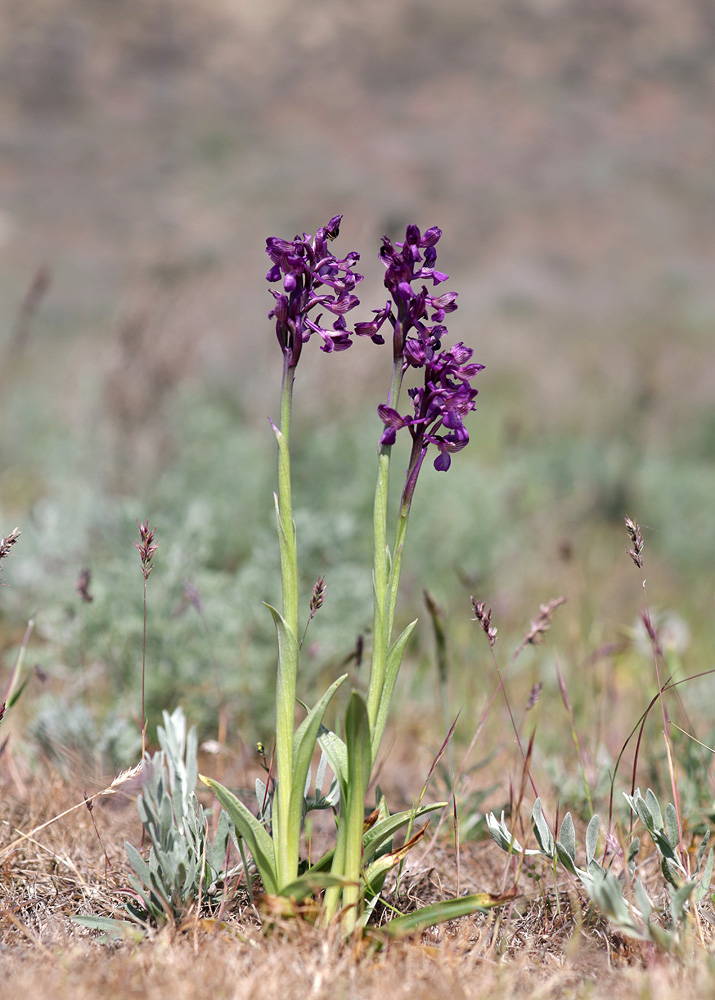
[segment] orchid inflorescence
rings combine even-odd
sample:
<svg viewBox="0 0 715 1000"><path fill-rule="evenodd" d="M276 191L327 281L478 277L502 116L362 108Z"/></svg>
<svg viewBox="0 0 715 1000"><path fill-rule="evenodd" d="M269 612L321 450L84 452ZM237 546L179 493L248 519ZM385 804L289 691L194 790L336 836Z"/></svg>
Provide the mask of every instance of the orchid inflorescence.
<svg viewBox="0 0 715 1000"><path fill-rule="evenodd" d="M398 393L402 376L409 368L424 370L423 385L408 389L413 412L402 416L389 399L377 409L385 426L380 443L387 446L394 445L398 429L409 428L413 444L403 500L410 501L418 472L430 443L440 452L433 463L438 472L449 469L452 454L464 448L470 439L462 418L475 407L477 391L470 382L485 366L471 362L473 350L460 342L445 350L441 345L448 332L443 319L457 308L457 293L430 294L424 281L436 286L448 280L448 275L436 269L436 245L443 234L438 227L431 227L422 234L416 225L408 225L404 242L393 242L385 235L379 255L386 268L385 285L391 296L383 308L374 311L374 320L355 323L354 334L370 338L376 344L385 343L381 330L388 321L393 331L393 356L399 371ZM341 260L328 251L328 241L337 237L342 216L336 216L313 237L304 234L291 242L269 237L266 250L273 263L266 279L273 283L283 279L283 292L272 291L276 304L268 317L275 319L278 340L292 367L297 364L303 344L316 332L323 340L322 351L346 351L352 344L344 315L360 302L352 292L363 277L351 269L360 256L354 251ZM338 316L329 331L321 323L322 313L314 320L307 315L319 306Z"/></svg>
<svg viewBox="0 0 715 1000"><path fill-rule="evenodd" d="M334 216L326 226L318 229L315 237L305 234L290 241L272 237L267 239L266 251L274 263L266 277L269 282L283 281L283 292L272 291L276 304L269 314L269 318L275 319L277 338L292 367L297 365L304 344L314 332L323 339L322 349L328 353L345 350L351 346L350 336L344 315L360 302L352 292L363 276L354 272L351 267L359 258L359 253L351 252L341 261L328 251L328 243L337 237L342 216ZM321 324L322 312L314 320L307 315L317 308L323 308L337 317L330 331Z"/></svg>

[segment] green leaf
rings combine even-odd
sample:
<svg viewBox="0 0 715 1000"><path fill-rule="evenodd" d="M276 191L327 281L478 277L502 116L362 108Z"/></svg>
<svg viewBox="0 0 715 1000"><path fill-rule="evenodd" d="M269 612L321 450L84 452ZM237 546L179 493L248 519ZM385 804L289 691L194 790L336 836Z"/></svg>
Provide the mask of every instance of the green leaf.
<svg viewBox="0 0 715 1000"><path fill-rule="evenodd" d="M620 883L616 876L607 871L602 877L594 878L590 885L586 884L586 888L591 899L602 911L623 933L640 940L648 940L651 936L649 930L634 920L633 913L624 897Z"/></svg>
<svg viewBox="0 0 715 1000"><path fill-rule="evenodd" d="M489 832L493 839L503 850L509 854L517 853L525 856L534 855L539 855L542 853L540 849L524 849L507 827L504 818L504 813L502 810L501 820L497 820L494 814L490 812L485 817L485 821Z"/></svg>
<svg viewBox="0 0 715 1000"><path fill-rule="evenodd" d="M345 852L342 870L336 870L336 864L332 865L334 874L345 876L350 882L343 888L343 926L346 933L351 933L356 924L360 899L360 874L362 863L362 855L365 795L372 768L371 741L371 732L367 706L364 697L358 692L353 690L348 701L345 724L345 739L348 756L348 771L347 794L341 801L340 825L346 824Z"/></svg>
<svg viewBox="0 0 715 1000"><path fill-rule="evenodd" d="M278 891L278 883L274 845L272 839L262 825L245 805L231 792L215 780L199 775L200 780L212 790L234 824L239 835L245 840L257 866L266 891L275 895Z"/></svg>
<svg viewBox="0 0 715 1000"><path fill-rule="evenodd" d="M421 841L429 825L427 822L421 829L399 848L382 854L368 866L363 875L368 894L373 895L380 892L387 872L401 862L415 845Z"/></svg>
<svg viewBox="0 0 715 1000"><path fill-rule="evenodd" d="M573 858L564 847L560 841L555 841L556 853L561 864L573 875L580 877L580 871L576 866Z"/></svg>
<svg viewBox="0 0 715 1000"><path fill-rule="evenodd" d="M699 882L695 895L695 901L700 902L709 890L712 878L713 871L714 853L712 847L708 854L703 874Z"/></svg>
<svg viewBox="0 0 715 1000"><path fill-rule="evenodd" d="M532 810L532 824L536 838L542 853L550 858L554 858L555 848L554 838L543 815L541 799L537 797Z"/></svg>
<svg viewBox="0 0 715 1000"><path fill-rule="evenodd" d="M360 785L363 790L362 801L371 773L370 736L370 726L366 702L363 696L357 691L353 690L349 698L346 714L345 730L348 759L348 785L354 787Z"/></svg>
<svg viewBox="0 0 715 1000"><path fill-rule="evenodd" d="M309 766L315 744L322 735L323 731L330 733L322 724L322 718L329 703L337 689L347 678L349 674L345 673L332 683L312 710L305 709L308 714L295 732L293 744L294 752L294 783L303 786L305 782L305 775L302 781L296 782L295 778L299 773L298 766L295 761L309 746L308 765ZM339 738L334 738L343 745ZM304 773L307 777L307 766ZM313 733L312 740L309 736Z"/></svg>
<svg viewBox="0 0 715 1000"><path fill-rule="evenodd" d="M305 785L312 755L315 747L321 722L327 707L335 692L348 676L344 674L331 685L297 730L294 737L292 785L289 812L289 829L299 837L302 816Z"/></svg>
<svg viewBox="0 0 715 1000"><path fill-rule="evenodd" d="M366 865L378 854L380 848L393 837L396 832L412 820L414 821L431 812L442 809L446 806L447 802L439 802L422 806L415 810L406 810L402 812L387 816L376 823L363 834L363 860ZM332 864L334 849L331 849L311 867L310 871L320 872L328 870Z"/></svg>
<svg viewBox="0 0 715 1000"><path fill-rule="evenodd" d="M635 864L635 859L639 851L640 847L640 841L638 837L634 837L629 845L628 852L628 856L627 860L629 865L630 866Z"/></svg>
<svg viewBox="0 0 715 1000"><path fill-rule="evenodd" d="M344 886L350 884L349 880L341 876L336 875L330 872L319 872L314 869L310 870L282 889L280 895L284 897L299 901L309 896L314 895L325 889L336 886Z"/></svg>
<svg viewBox="0 0 715 1000"><path fill-rule="evenodd" d="M145 885L150 887L150 869L148 864L131 843L125 841L125 849L127 857L134 870Z"/></svg>
<svg viewBox="0 0 715 1000"><path fill-rule="evenodd" d="M375 761L386 724L389 709L397 678L407 643L417 623L416 619L403 630L395 641L389 651L386 662L385 673L374 730L372 737L372 760Z"/></svg>
<svg viewBox="0 0 715 1000"><path fill-rule="evenodd" d="M20 698L28 684L30 680L34 675L34 673L29 673L19 687L8 700L6 707L8 710L12 708Z"/></svg>
<svg viewBox="0 0 715 1000"><path fill-rule="evenodd" d="M672 894L671 903L671 915L673 923L676 925L680 924L683 918L685 905L693 892L697 887L697 881L691 880L682 885Z"/></svg>
<svg viewBox="0 0 715 1000"><path fill-rule="evenodd" d="M679 842L677 818L677 814L673 803L668 803L665 808L665 830L671 846L674 851L678 846Z"/></svg>
<svg viewBox="0 0 715 1000"><path fill-rule="evenodd" d="M93 930L100 930L104 932L102 940L131 940L137 942L144 938L144 931L138 923L128 920L116 919L99 916L70 915L70 919L79 924Z"/></svg>
<svg viewBox="0 0 715 1000"><path fill-rule="evenodd" d="M650 918L653 911L653 905L641 880L637 878L633 883L633 887L636 903L646 923L650 921Z"/></svg>
<svg viewBox="0 0 715 1000"><path fill-rule="evenodd" d="M576 849L575 830L573 820L570 812L567 812L562 822L559 835L559 845L569 856L572 862L575 864Z"/></svg>
<svg viewBox="0 0 715 1000"><path fill-rule="evenodd" d="M347 755L347 747L341 738L322 724L319 729L318 742L327 759L330 766L337 779L342 794L346 786L348 770Z"/></svg>
<svg viewBox="0 0 715 1000"><path fill-rule="evenodd" d="M663 830L664 826L663 817L658 799L652 789L648 788L645 797L645 803L653 818L653 823L656 829Z"/></svg>
<svg viewBox="0 0 715 1000"><path fill-rule="evenodd" d="M587 863L587 869L595 857L597 848L599 829L599 818L597 814L594 814L589 822L586 832L585 843Z"/></svg>
<svg viewBox="0 0 715 1000"><path fill-rule="evenodd" d="M640 789L636 789L634 796L630 796L624 792L624 796L632 809L650 833L655 829L653 816L641 794Z"/></svg>
<svg viewBox="0 0 715 1000"><path fill-rule="evenodd" d="M393 940L400 939L410 934L417 933L442 922L470 915L477 912L486 912L490 909L513 900L516 894L512 892L498 896L487 893L477 893L429 905L413 912L394 918L378 931L378 935Z"/></svg>
<svg viewBox="0 0 715 1000"><path fill-rule="evenodd" d="M276 628L279 652L279 670L282 663L293 663L297 662L299 649L297 638L279 611L272 606L264 602L265 606L271 614ZM292 715L294 708L292 703L290 709Z"/></svg>
<svg viewBox="0 0 715 1000"><path fill-rule="evenodd" d="M411 820L415 821L432 812L445 808L446 802L438 802L413 809L407 810L388 816L374 824L363 836L363 855L365 863L371 860L377 853L380 847L398 831Z"/></svg>

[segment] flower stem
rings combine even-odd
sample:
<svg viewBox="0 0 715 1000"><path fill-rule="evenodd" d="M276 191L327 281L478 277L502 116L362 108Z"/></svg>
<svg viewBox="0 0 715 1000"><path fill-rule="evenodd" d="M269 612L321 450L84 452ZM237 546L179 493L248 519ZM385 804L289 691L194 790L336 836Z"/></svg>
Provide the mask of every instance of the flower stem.
<svg viewBox="0 0 715 1000"><path fill-rule="evenodd" d="M142 739L142 761L146 756L146 743L147 721L145 709L145 677L146 655L146 638L147 616L147 581L145 576L143 588L143 634L142 657L141 698Z"/></svg>
<svg viewBox="0 0 715 1000"><path fill-rule="evenodd" d="M282 616L286 634L281 642L279 637L279 657L276 690L276 770L277 788L275 797L273 823L279 884L286 885L297 877L300 829L291 830L290 807L293 780L293 753L294 715L299 649L297 637L298 627L298 579L297 550L292 508L289 442L295 369L285 356L281 400L281 428L275 433L279 444L277 512L282 582Z"/></svg>
<svg viewBox="0 0 715 1000"><path fill-rule="evenodd" d="M388 499L391 446L380 444L378 455L378 471L373 512L374 554L373 585L374 589L373 650L367 701L368 715L371 732L375 731L382 697L387 659L390 646L394 615L394 601L392 595L394 584L394 569L387 540ZM403 358L399 356L394 360L388 403L395 408L398 404L403 372ZM396 580L399 582L399 566Z"/></svg>

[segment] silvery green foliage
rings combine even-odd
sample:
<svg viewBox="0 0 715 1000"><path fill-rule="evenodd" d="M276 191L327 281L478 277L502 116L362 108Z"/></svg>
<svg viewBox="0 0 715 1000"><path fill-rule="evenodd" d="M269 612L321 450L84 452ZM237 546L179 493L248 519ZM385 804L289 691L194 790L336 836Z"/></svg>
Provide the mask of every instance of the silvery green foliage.
<svg viewBox="0 0 715 1000"><path fill-rule="evenodd" d="M637 788L633 796L624 795L632 810L643 824L651 837L661 859L661 867L665 878L674 888L678 889L683 878L687 878L687 871L677 856L678 839L677 819L674 806L669 802L665 809L665 821L657 798L650 788L644 798Z"/></svg>
<svg viewBox="0 0 715 1000"><path fill-rule="evenodd" d="M680 950L682 929L689 910L689 901L700 902L709 890L713 872L714 856L712 847L706 856L709 831L703 837L699 850L694 874L690 877L675 853L678 843L677 819L674 807L669 803L663 812L655 794L649 789L644 798L639 790L625 798L648 832L661 859L661 869L668 884L669 906L663 909L656 907L639 878L635 877L636 859L640 846L638 838L634 837L629 846L626 862L633 899L627 898L625 873L619 876L604 868L596 859L599 830L599 817L594 814L588 825L585 839L586 867L577 866L575 830L571 814L567 813L562 822L558 839L554 838L543 815L541 801L537 798L532 811L532 825L539 849L524 849L514 838L505 823L503 813L500 821L492 814L487 815L487 826L495 842L507 852L528 855L542 855L554 863L556 859L568 872L579 880L593 903L620 931L634 938L655 943L660 948L671 951Z"/></svg>
<svg viewBox="0 0 715 1000"><path fill-rule="evenodd" d="M128 859L135 873L128 878L137 899L126 905L130 915L141 922L162 923L179 919L200 899L209 907L219 899L225 881L233 872L226 869L231 839L236 837L226 812L221 811L214 840L208 837L208 816L196 797L195 788L198 775L196 730L192 727L187 733L186 719L180 707L171 714L163 712L164 726L157 729L161 749L144 763L142 792L137 799L137 807L150 847L148 858L144 859L137 849L127 842L125 846Z"/></svg>
<svg viewBox="0 0 715 1000"><path fill-rule="evenodd" d="M486 817L486 821L487 827L492 837L499 846L508 853L513 854L522 854L525 856L542 854L542 850L528 849L524 849L509 830L505 823L504 812L502 812L501 819L497 820L493 813L489 813Z"/></svg>

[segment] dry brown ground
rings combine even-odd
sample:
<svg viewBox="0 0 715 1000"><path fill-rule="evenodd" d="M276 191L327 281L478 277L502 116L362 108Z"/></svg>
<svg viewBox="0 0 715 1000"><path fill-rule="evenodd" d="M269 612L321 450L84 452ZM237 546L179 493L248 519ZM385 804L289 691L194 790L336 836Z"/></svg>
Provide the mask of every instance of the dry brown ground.
<svg viewBox="0 0 715 1000"><path fill-rule="evenodd" d="M225 912L223 924L197 923L189 913L183 927L165 929L137 943L105 943L70 919L76 913L120 914L118 890L127 872L122 846L125 836L138 844L140 833L132 796L96 800L96 832L84 806L7 850L19 831L28 832L83 799L75 783L49 774L42 781L33 780L21 791L5 786L0 875L0 941L4 995L34 998L172 998L180 1000L200 994L215 998L254 997L373 998L552 997L638 997L669 1000L686 990L690 997L711 996L715 985L709 951L697 945L686 959L664 957L615 933L600 919L586 920L587 908L570 887L562 886L559 913L551 895L534 895L528 886L510 908L453 922L378 951L368 943L347 944L302 922L283 922L267 933L245 901L238 901ZM420 867L406 876L399 903L405 909L453 894L455 887L454 849L437 845ZM482 842L461 851L462 887L497 889L504 874L504 855Z"/></svg>

